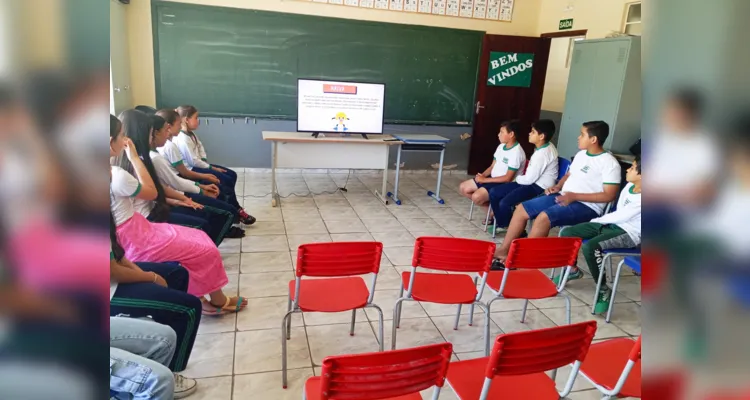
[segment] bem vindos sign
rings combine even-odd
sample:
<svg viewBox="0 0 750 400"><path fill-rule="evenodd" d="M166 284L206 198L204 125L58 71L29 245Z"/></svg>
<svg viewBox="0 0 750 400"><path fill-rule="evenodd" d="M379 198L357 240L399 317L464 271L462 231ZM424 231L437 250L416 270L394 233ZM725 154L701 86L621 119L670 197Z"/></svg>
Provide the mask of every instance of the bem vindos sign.
<svg viewBox="0 0 750 400"><path fill-rule="evenodd" d="M490 52L490 63L487 84L489 86L530 87L533 68L534 53L529 53Z"/></svg>

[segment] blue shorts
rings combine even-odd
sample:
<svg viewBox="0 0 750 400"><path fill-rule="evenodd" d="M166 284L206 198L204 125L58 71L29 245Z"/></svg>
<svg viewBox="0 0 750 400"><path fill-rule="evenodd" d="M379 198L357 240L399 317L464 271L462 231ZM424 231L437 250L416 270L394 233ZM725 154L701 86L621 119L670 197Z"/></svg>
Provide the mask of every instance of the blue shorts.
<svg viewBox="0 0 750 400"><path fill-rule="evenodd" d="M557 205L555 198L561 194L557 193L556 194L548 195L535 198L522 203L523 207L532 220L544 211L549 218L552 227L569 226L575 225L581 223L588 222L593 219L599 217L599 213L580 202L574 202L566 206Z"/></svg>
<svg viewBox="0 0 750 400"><path fill-rule="evenodd" d="M477 179L473 179L478 189L483 187L489 194L489 191L496 187L503 185L505 183L480 183L475 180Z"/></svg>

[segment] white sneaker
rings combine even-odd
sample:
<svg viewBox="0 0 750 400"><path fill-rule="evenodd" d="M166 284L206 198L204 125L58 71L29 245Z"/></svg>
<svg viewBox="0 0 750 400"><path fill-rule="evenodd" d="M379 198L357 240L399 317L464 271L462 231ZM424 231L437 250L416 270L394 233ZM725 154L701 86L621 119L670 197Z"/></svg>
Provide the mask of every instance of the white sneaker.
<svg viewBox="0 0 750 400"><path fill-rule="evenodd" d="M174 395L174 399L179 399L187 397L195 392L197 388L197 381L194 379L185 377L179 374L175 373L174 376L175 382Z"/></svg>

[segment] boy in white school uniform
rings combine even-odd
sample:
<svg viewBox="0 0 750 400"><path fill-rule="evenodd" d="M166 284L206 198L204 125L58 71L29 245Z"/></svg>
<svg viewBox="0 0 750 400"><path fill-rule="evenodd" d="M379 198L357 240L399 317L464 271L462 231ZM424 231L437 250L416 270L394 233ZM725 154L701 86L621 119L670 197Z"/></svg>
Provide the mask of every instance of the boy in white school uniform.
<svg viewBox="0 0 750 400"><path fill-rule="evenodd" d="M532 199L544 193L546 189L555 185L558 175L558 153L556 147L550 142L555 132L555 125L553 121L546 119L533 123L529 138L529 142L535 145L535 149L525 173L517 177L515 181L494 187L489 192L491 205L496 222L497 227L507 228L511 220L515 206L524 201Z"/></svg>
<svg viewBox="0 0 750 400"><path fill-rule="evenodd" d="M516 134L519 130L519 125L518 121L508 121L501 124L500 130L498 136L500 143L495 152L492 164L483 172L476 175L474 179L467 180L461 183L460 188L460 192L465 196L469 198L477 205L485 205L489 200L489 191L496 187L500 186L507 183L513 182L518 174L523 174L526 162L526 155L517 140Z"/></svg>
<svg viewBox="0 0 750 400"><path fill-rule="evenodd" d="M632 165L627 171L626 179L628 183L621 192L617 205L616 211L594 219L589 222L564 228L560 235L566 237L579 237L588 241L580 248L584 255L588 267L595 282L599 279L599 274L606 271L600 270L603 257L603 250L616 248L621 249L633 248L639 246L641 242L641 166L640 157L637 157ZM600 313L608 309L612 291L606 286L606 279L604 279L596 301L595 312ZM583 278L583 272L576 268L569 275L569 280Z"/></svg>
<svg viewBox="0 0 750 400"><path fill-rule="evenodd" d="M568 226L590 221L603 213L605 206L616 198L621 180L621 168L614 156L604 150L603 146L609 134L609 125L603 121L590 121L583 124L578 140L579 153L575 157L568 172L557 184L545 190L545 195L521 203L515 210L502 245L498 248L495 254L496 260L493 264L493 269L504 269L503 262L508 253L512 241L524 235L527 223L532 218L534 222L529 237L548 237L551 227Z"/></svg>

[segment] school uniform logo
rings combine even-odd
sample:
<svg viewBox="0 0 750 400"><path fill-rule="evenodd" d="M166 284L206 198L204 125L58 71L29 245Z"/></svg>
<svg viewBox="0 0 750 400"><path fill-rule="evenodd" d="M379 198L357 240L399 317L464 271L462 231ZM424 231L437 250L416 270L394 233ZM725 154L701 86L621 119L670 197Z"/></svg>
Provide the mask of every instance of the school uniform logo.
<svg viewBox="0 0 750 400"><path fill-rule="evenodd" d="M626 206L631 203L631 200L630 199L626 199L623 205L624 206Z"/></svg>
<svg viewBox="0 0 750 400"><path fill-rule="evenodd" d="M502 160L502 161L504 164L508 164L509 160L508 157L504 157Z"/></svg>
<svg viewBox="0 0 750 400"><path fill-rule="evenodd" d="M581 169L581 172L586 173L590 170L590 166L587 165L585 166Z"/></svg>

